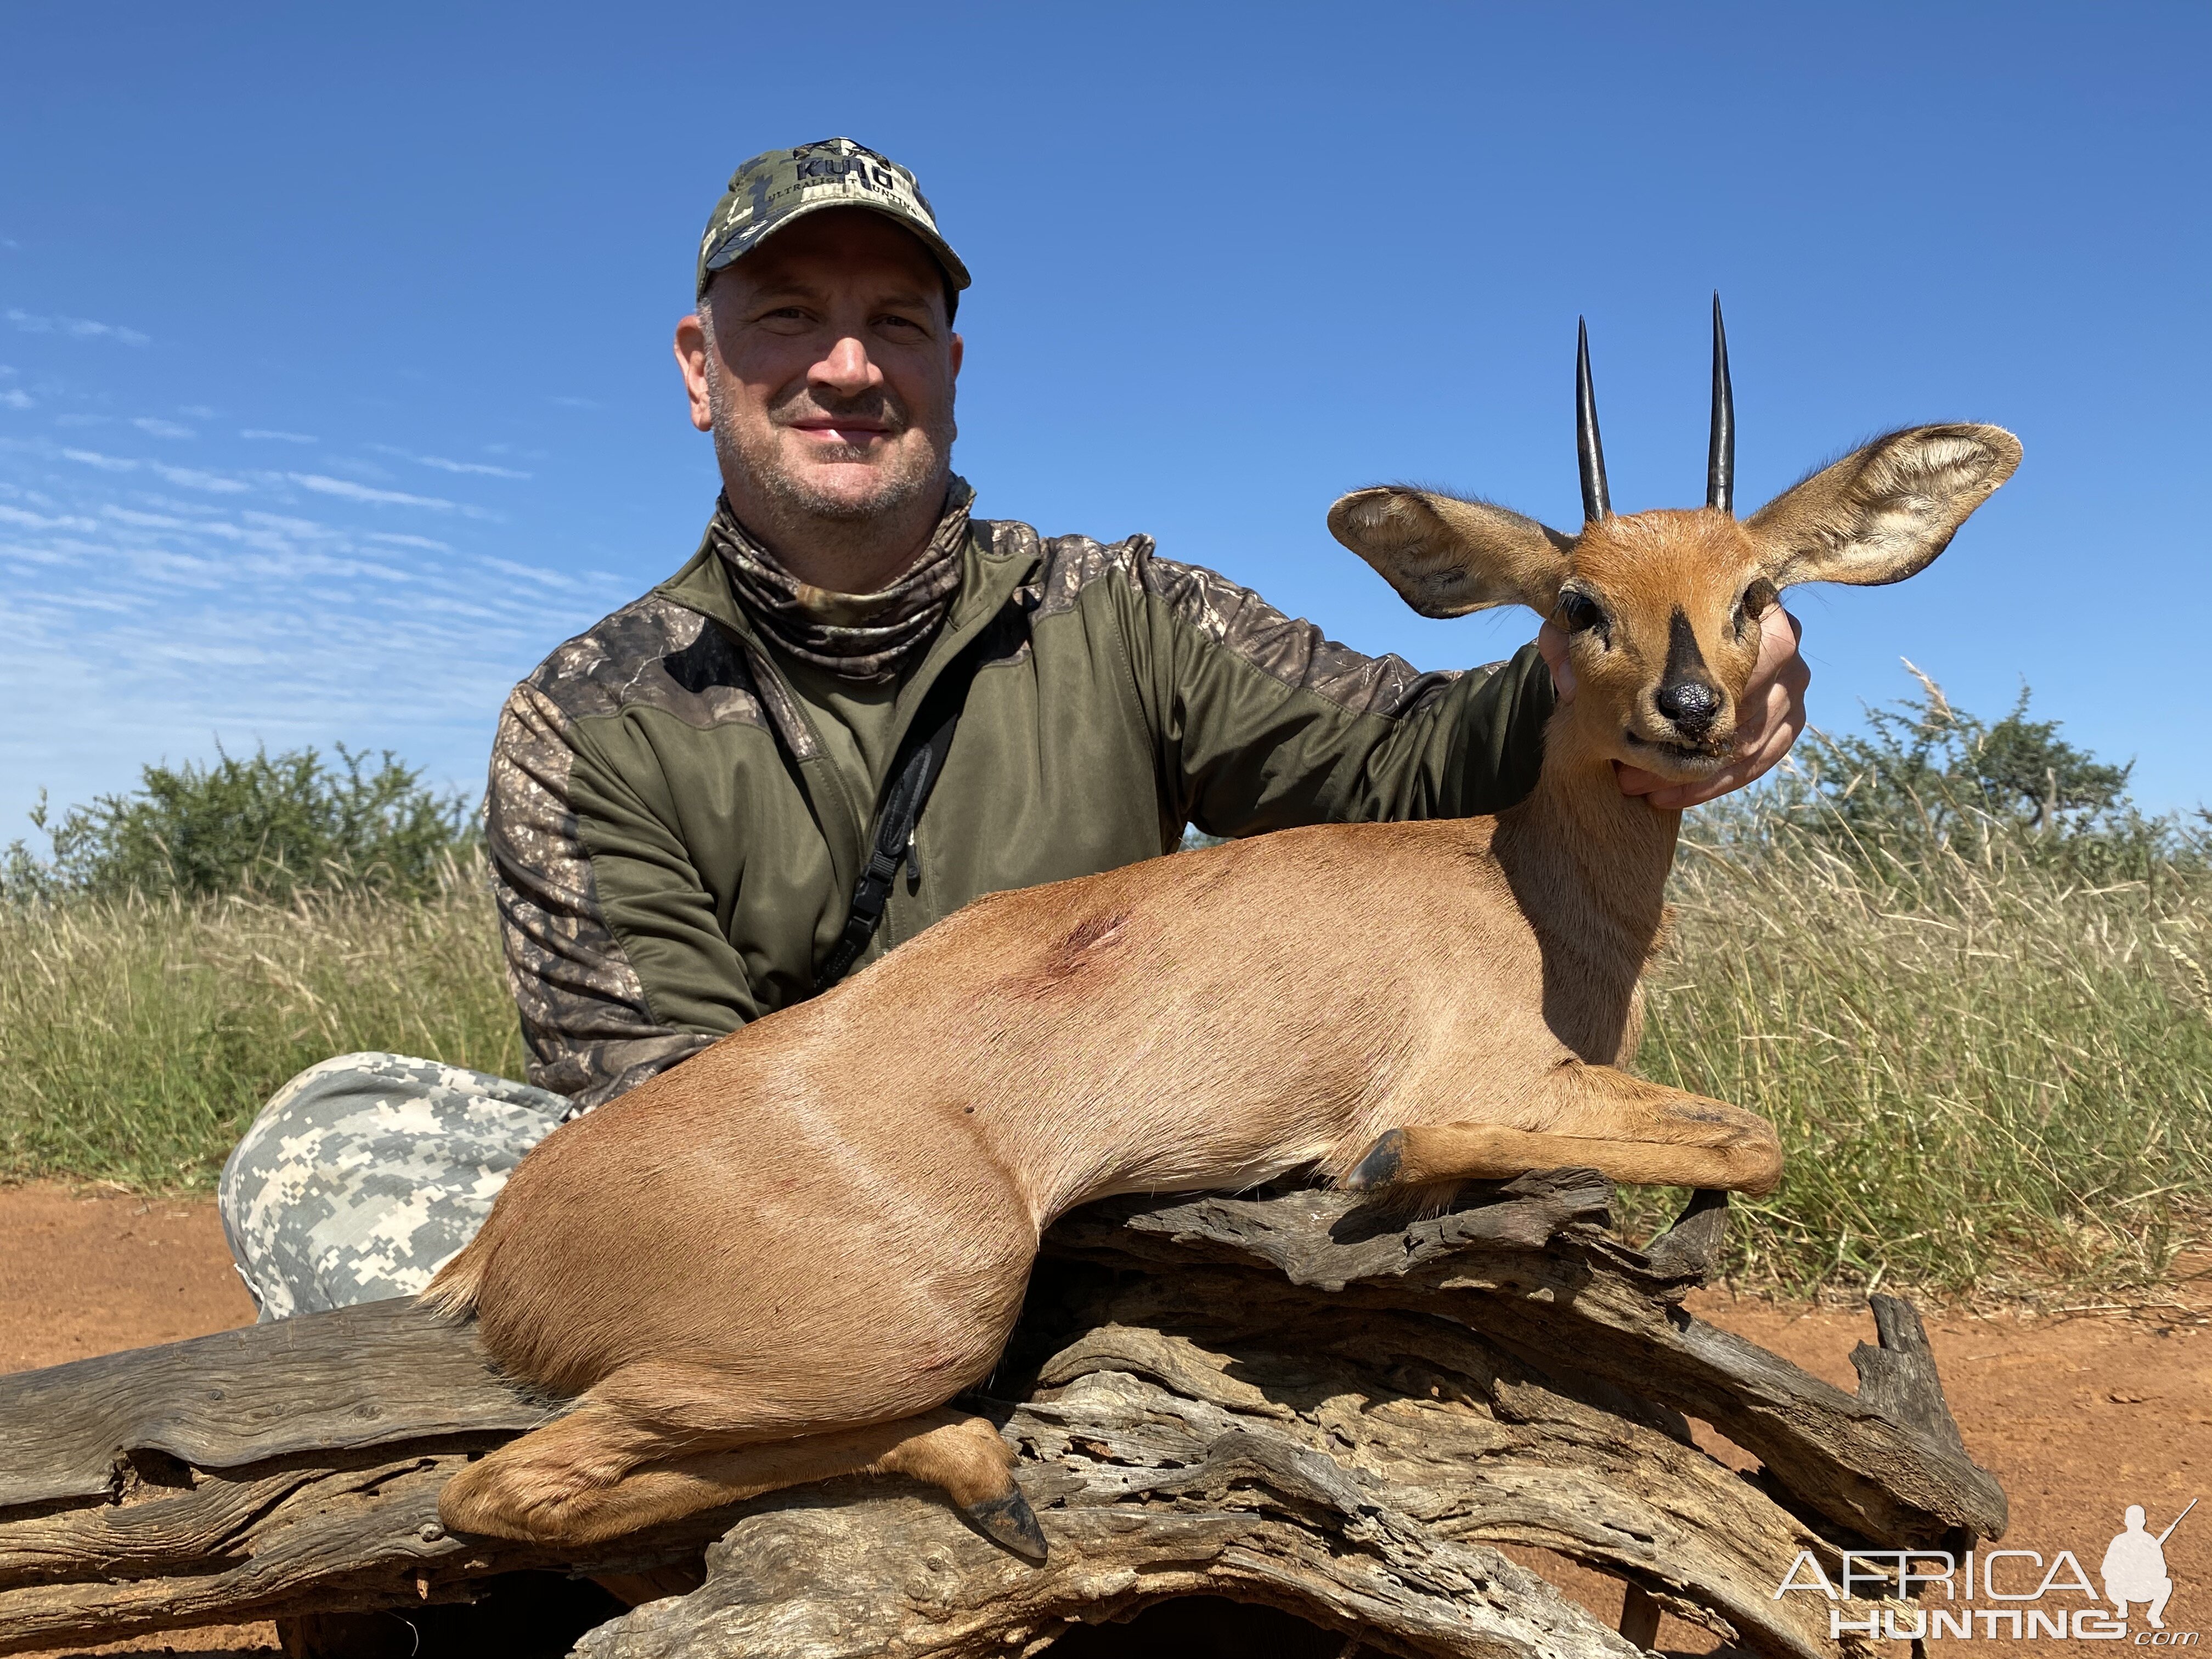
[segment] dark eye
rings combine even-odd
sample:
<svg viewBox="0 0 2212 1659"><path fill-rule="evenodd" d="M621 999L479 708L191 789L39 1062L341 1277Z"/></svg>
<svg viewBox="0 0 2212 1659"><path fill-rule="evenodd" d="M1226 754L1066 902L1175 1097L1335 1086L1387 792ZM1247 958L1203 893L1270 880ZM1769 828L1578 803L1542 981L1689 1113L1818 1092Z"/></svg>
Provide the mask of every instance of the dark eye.
<svg viewBox="0 0 2212 1659"><path fill-rule="evenodd" d="M1602 609L1585 593L1571 589L1562 592L1559 601L1559 613L1561 623L1571 634L1603 627L1605 619Z"/></svg>
<svg viewBox="0 0 2212 1659"><path fill-rule="evenodd" d="M1741 598L1737 609L1737 626L1739 632L1744 625L1759 619L1778 598L1778 591L1771 581L1761 575L1749 585Z"/></svg>

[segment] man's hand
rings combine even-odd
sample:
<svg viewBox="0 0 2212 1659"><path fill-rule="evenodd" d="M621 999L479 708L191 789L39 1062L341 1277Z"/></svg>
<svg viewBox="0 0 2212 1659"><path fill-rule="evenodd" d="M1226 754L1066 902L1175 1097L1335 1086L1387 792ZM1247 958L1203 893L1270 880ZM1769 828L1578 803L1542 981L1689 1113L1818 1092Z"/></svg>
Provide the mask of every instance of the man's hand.
<svg viewBox="0 0 2212 1659"><path fill-rule="evenodd" d="M1771 606L1763 617L1759 657L1741 699L1735 758L1721 771L1695 784L1672 784L1646 770L1622 763L1616 769L1623 793L1645 796L1652 805L1670 809L1689 808L1745 787L1777 765L1788 752L1806 724L1805 694L1811 674L1798 649L1802 626L1778 605ZM1551 670L1560 702L1571 702L1577 688L1569 658L1565 632L1548 619L1540 629L1537 645Z"/></svg>

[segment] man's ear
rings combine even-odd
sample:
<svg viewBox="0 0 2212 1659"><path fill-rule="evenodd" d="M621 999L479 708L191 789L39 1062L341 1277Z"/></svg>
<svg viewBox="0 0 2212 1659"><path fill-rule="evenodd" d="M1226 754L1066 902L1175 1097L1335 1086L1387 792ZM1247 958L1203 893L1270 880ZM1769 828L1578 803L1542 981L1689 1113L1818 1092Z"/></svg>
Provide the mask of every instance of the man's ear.
<svg viewBox="0 0 2212 1659"><path fill-rule="evenodd" d="M1765 572L1778 588L1812 580L1879 586L1904 580L1934 561L1971 513L2012 475L2022 456L2020 441L2002 428L1982 424L1939 424L1903 429L1881 437L1794 486L1746 520L1746 527L1760 546Z"/></svg>
<svg viewBox="0 0 2212 1659"><path fill-rule="evenodd" d="M1340 498L1328 513L1328 527L1338 540L1375 568L1415 611L1428 617L1449 617L1500 605L1521 604L1548 617L1567 571L1571 538L1504 507L1402 487L1377 487Z"/></svg>
<svg viewBox="0 0 2212 1659"><path fill-rule="evenodd" d="M702 322L708 301L702 300L699 309L678 320L673 340L674 355L685 385L689 412L697 430L711 432L713 422L708 378L710 369L706 359L711 349L708 332Z"/></svg>

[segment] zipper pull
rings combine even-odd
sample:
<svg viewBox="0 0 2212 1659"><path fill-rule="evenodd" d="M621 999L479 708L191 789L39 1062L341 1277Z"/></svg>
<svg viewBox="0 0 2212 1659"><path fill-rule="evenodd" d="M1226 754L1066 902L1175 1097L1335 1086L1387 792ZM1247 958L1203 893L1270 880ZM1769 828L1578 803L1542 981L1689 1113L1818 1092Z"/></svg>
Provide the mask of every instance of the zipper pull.
<svg viewBox="0 0 2212 1659"><path fill-rule="evenodd" d="M910 891L919 884L921 876L918 854L918 827L910 832L906 848L906 857Z"/></svg>

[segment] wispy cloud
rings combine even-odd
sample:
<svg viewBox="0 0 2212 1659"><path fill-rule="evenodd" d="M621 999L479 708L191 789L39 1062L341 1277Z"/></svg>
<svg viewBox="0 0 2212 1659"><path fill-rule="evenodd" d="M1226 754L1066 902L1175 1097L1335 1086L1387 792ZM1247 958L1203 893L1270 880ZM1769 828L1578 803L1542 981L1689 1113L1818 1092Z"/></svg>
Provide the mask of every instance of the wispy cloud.
<svg viewBox="0 0 2212 1659"><path fill-rule="evenodd" d="M241 520L247 525L310 538L328 538L343 534L320 521L302 519L294 516L248 510L240 514Z"/></svg>
<svg viewBox="0 0 2212 1659"><path fill-rule="evenodd" d="M388 469L373 461L355 455L336 454L329 457L323 465L329 470L372 483L381 483L392 480L395 475Z"/></svg>
<svg viewBox="0 0 2212 1659"><path fill-rule="evenodd" d="M103 516L111 520L140 527L173 529L190 529L197 527L190 520L172 515L151 514L110 504L102 508Z"/></svg>
<svg viewBox="0 0 2212 1659"><path fill-rule="evenodd" d="M385 453L256 422L252 405L155 402L134 383L133 358L89 349L64 355L87 368L0 370L0 703L17 717L0 738L0 846L41 784L68 802L125 783L145 759L205 754L216 734L238 743L392 744L438 777L478 778L493 718L507 688L550 647L626 598L635 574L587 574L504 544L492 493L550 459L471 442L459 454L410 445ZM58 350L66 320L0 308L0 340L28 328ZM27 417L10 415L18 387L38 405ZM64 412L97 418L80 430L58 424Z"/></svg>
<svg viewBox="0 0 2212 1659"><path fill-rule="evenodd" d="M82 516L64 514L41 514L0 504L0 524L11 525L20 528L41 530L66 529L76 531L92 531L98 527L95 520Z"/></svg>
<svg viewBox="0 0 2212 1659"><path fill-rule="evenodd" d="M446 499L422 496L398 491L379 489L349 480L317 474L290 473L286 476L295 484L312 491L356 501L420 507L441 512L458 511L458 504Z"/></svg>
<svg viewBox="0 0 2212 1659"><path fill-rule="evenodd" d="M16 410L26 410L33 406L35 400L20 389L13 387L0 391L0 405Z"/></svg>
<svg viewBox="0 0 2212 1659"><path fill-rule="evenodd" d="M564 574L538 566L525 564L493 556L483 561L486 565L506 574L532 580L555 589L574 590L583 586L574 579Z"/></svg>
<svg viewBox="0 0 2212 1659"><path fill-rule="evenodd" d="M599 409L601 405L593 399L580 396L556 396L550 400L557 407L580 409Z"/></svg>
<svg viewBox="0 0 2212 1659"><path fill-rule="evenodd" d="M525 480L532 477L530 473L486 463L459 461L439 456L419 454L381 443L366 446L376 453L406 459L421 465L455 474L486 476L514 480Z"/></svg>
<svg viewBox="0 0 2212 1659"><path fill-rule="evenodd" d="M143 346L149 343L150 336L127 327L81 318L38 315L11 307L4 313L5 319L21 331L46 334L63 334L76 337L106 337L126 345Z"/></svg>
<svg viewBox="0 0 2212 1659"><path fill-rule="evenodd" d="M453 473L481 475L514 480L526 480L533 476L528 472L489 464L453 460L435 456L414 457L421 465Z"/></svg>
<svg viewBox="0 0 2212 1659"><path fill-rule="evenodd" d="M163 495L157 492L145 491L137 497L165 511L188 515L207 516L219 514L226 509L205 501Z"/></svg>
<svg viewBox="0 0 2212 1659"><path fill-rule="evenodd" d="M110 456L100 453L73 448L65 448L61 452L66 459L111 471L127 471L136 470L140 463L135 459Z"/></svg>
<svg viewBox="0 0 2212 1659"><path fill-rule="evenodd" d="M240 480L201 470L151 463L151 470L167 481L180 486L220 494L249 493L253 486Z"/></svg>
<svg viewBox="0 0 2212 1659"><path fill-rule="evenodd" d="M220 494L249 493L254 486L245 481L199 469L176 466L160 462L143 462L136 459L114 456L84 449L65 448L59 453L66 459L110 472L132 472L143 465L164 480L183 487Z"/></svg>

